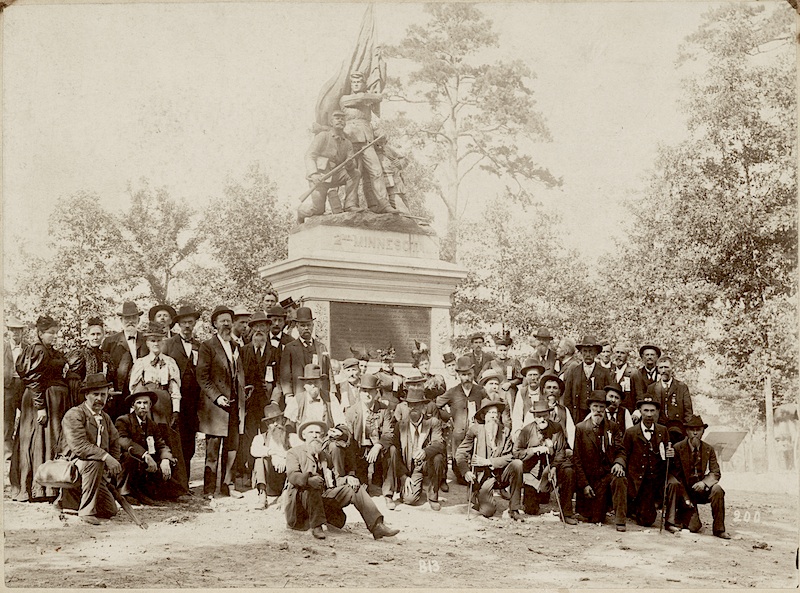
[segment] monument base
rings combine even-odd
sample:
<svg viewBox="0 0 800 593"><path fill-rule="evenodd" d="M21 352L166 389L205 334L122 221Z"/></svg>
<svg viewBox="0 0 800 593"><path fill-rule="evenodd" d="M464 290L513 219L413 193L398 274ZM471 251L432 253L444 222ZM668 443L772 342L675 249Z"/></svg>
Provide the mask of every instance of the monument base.
<svg viewBox="0 0 800 593"><path fill-rule="evenodd" d="M400 368L411 367L414 339L430 346L432 367L441 368L442 353L449 351L452 332L450 317L451 296L456 286L467 275L463 267L439 260L439 240L431 230L420 227L412 220L395 215L359 213L315 217L294 229L289 238L289 257L285 260L259 269L261 276L269 279L281 297L303 298L304 304L313 310L317 337L328 344L332 358L339 360L352 356L350 347L372 351L393 346L396 352L395 365Z"/></svg>

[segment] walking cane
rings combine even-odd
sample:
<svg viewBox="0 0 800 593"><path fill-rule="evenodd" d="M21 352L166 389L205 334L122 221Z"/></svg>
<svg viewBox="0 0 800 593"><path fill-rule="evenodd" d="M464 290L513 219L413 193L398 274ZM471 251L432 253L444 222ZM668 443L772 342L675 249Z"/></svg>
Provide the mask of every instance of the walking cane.
<svg viewBox="0 0 800 593"><path fill-rule="evenodd" d="M659 533L662 533L664 526L666 515L667 486L669 475L669 468L670 458L665 456L666 458L666 470L664 486L664 490L662 502L661 524L659 529ZM663 442L662 445L663 448ZM670 445L671 448L671 442Z"/></svg>
<svg viewBox="0 0 800 593"><path fill-rule="evenodd" d="M557 479L553 485L554 494L556 495L557 503L559 510L560 514L560 518L564 528L566 528L566 524L562 506L560 500L557 482ZM552 467L550 461L549 454L545 451L546 460L551 473L555 471L555 468ZM555 479L555 473L554 476Z"/></svg>
<svg viewBox="0 0 800 593"><path fill-rule="evenodd" d="M106 485L113 497L122 507L128 516L142 529L148 529L148 524L144 522L137 516L129 502L123 497L112 483L107 481Z"/></svg>

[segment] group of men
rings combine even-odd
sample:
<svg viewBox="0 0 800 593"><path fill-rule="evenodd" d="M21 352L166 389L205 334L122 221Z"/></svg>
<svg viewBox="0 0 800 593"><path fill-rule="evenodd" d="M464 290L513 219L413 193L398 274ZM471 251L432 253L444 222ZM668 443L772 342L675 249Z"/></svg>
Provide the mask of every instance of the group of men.
<svg viewBox="0 0 800 593"><path fill-rule="evenodd" d="M562 522L604 522L612 513L617 531L625 531L628 516L641 525L652 526L661 507L667 531L702 529L696 505L711 502L714 535L727 539L724 523L724 494L714 450L701 440L706 426L694 413L688 387L673 376L673 361L652 344L640 347L641 368L628 361L631 349L625 344L608 345L588 336L576 343L563 338L554 350L549 330L537 330L533 354L520 362L509 355L510 337L497 338L495 353L484 350L484 335L472 334L466 355L444 354L444 374L433 374L427 345L416 343L412 376L403 376L394 369L394 349L378 350L379 370L368 374L371 354L352 349L354 356L339 362L331 358L328 347L314 336L314 318L310 307L295 308L293 336L286 332L286 311L272 294L263 312L218 306L210 314L213 336L201 343L193 336L200 312L189 306L158 305L150 310L150 330L138 331L142 311L132 302L125 303L119 314L124 330L103 340L104 366L85 376L81 391L86 398L63 416L66 449L82 475L80 490L65 491L56 504L77 509L83 520L95 524L117 511L103 474L131 501L147 503L190 495L187 481L197 432L205 434L204 495L242 497L234 482L238 473L251 477L259 509L281 503L290 528L309 529L315 538L325 538L324 525L343 526L343 507L353 503L376 539L395 535L372 498L382 496L389 511L426 500L432 510L441 510L440 492L448 492L453 481L468 490L469 505L486 518L497 514L499 498L508 500L508 515L513 521L541 513L540 506L553 494ZM157 423L153 412L161 396L167 398L171 416ZM146 373L132 372L144 362Z"/></svg>

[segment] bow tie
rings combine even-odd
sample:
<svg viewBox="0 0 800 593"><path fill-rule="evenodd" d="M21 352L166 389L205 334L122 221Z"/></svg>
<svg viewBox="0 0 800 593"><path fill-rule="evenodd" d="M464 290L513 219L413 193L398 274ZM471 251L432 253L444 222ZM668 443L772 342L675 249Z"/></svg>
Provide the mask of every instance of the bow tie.
<svg viewBox="0 0 800 593"><path fill-rule="evenodd" d="M127 340L135 340L136 338L135 334L134 336L127 336Z"/></svg>
<svg viewBox="0 0 800 593"><path fill-rule="evenodd" d="M649 428L643 428L644 432L648 433L653 434L654 430L655 429Z"/></svg>

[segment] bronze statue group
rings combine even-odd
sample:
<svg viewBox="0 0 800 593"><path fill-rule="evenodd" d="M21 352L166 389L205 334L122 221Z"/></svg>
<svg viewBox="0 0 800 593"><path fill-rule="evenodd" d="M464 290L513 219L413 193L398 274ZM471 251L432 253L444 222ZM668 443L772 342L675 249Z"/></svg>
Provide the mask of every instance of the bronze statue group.
<svg viewBox="0 0 800 593"><path fill-rule="evenodd" d="M314 538L326 538L325 526L343 527L345 506L353 504L376 540L399 533L383 520L401 505L442 509L441 493L460 487L468 500L465 515L500 516L506 506L509 521L522 521L543 512L541 505L552 502L552 512L567 524L613 522L617 531L625 531L628 520L672 532L702 529L697 505L711 504L714 535L727 540L719 465L713 448L701 440L707 425L694 413L688 387L674 376L673 360L653 344L637 348L641 364L634 364L630 345L591 338L555 340L545 327L530 336L534 351L522 360L512 357L509 335L495 338L494 352L486 351L483 333L470 335L468 352L443 354L443 374L432 374L429 347L415 341L411 372L397 373L392 346L371 353L351 347L352 356L338 362L315 336L313 310L269 292L258 311L220 305L210 311L211 337L201 342L194 335L201 312L189 306L156 305L145 315L134 302L125 302L118 314L123 330L107 336L102 318L87 319L82 346L64 354L55 347L60 325L45 315L35 323L35 338L26 344L26 324L7 318L4 346L5 442L13 500L51 503L61 513L75 513L85 522L96 526L116 514L117 508L190 501L194 496L243 498L242 489L256 489L256 508L280 507L290 528L310 531ZM204 435L203 486L193 493L188 486L197 433Z"/></svg>

